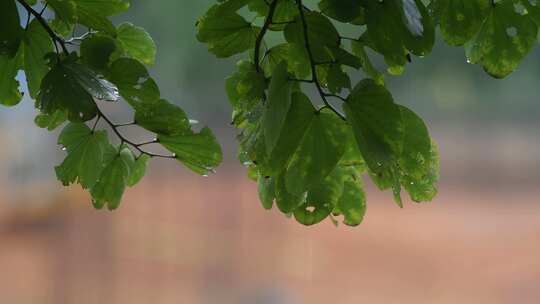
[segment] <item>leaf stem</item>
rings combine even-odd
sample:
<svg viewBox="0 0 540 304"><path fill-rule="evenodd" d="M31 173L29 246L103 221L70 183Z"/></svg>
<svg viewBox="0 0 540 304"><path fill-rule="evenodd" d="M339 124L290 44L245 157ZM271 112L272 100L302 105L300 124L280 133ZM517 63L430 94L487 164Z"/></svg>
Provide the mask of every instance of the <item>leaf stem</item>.
<svg viewBox="0 0 540 304"><path fill-rule="evenodd" d="M92 132L94 132L101 118L101 116L98 116L95 121L92 128Z"/></svg>
<svg viewBox="0 0 540 304"><path fill-rule="evenodd" d="M150 141L137 144L137 146L140 146L138 147L142 146L154 144L159 142L160 141L156 138L157 139L154 139Z"/></svg>
<svg viewBox="0 0 540 304"><path fill-rule="evenodd" d="M76 41L81 41L88 37L89 36L98 32L91 30L78 37L73 37L65 41L66 44L72 44Z"/></svg>
<svg viewBox="0 0 540 304"><path fill-rule="evenodd" d="M144 150L140 147L142 146L158 142L156 139L151 142L143 143L139 144L135 143L124 136L118 129L118 125L114 123L98 108L98 119L102 118L111 128L116 135L120 140L122 145L125 143L131 146L142 154L145 154L151 157L167 158L176 159L176 154L171 155L167 155L155 154Z"/></svg>
<svg viewBox="0 0 540 304"><path fill-rule="evenodd" d="M346 117L342 114L329 103L326 97L329 96L324 91L318 79L316 68L316 62L315 62L312 50L310 46L308 27L304 12L304 7L301 0L296 0L300 16L303 29L303 33L305 46L308 56L310 63L312 75L312 81L315 85L320 96L324 103L326 107L333 111L340 119L346 121Z"/></svg>
<svg viewBox="0 0 540 304"><path fill-rule="evenodd" d="M47 22L42 16L42 14L33 9L26 1L22 0L18 0L16 1L20 4L27 10L28 14L29 14L33 15L36 20L38 20L38 21L47 32L55 44L57 41L60 45L64 53L69 53L69 52L66 46L64 39L57 35Z"/></svg>
<svg viewBox="0 0 540 304"><path fill-rule="evenodd" d="M91 131L94 131L100 119L103 119L111 128L116 135L121 140L121 145L125 143L131 146L142 154L145 154L151 157L170 158L175 160L176 155L167 155L155 154L144 150L140 147L148 144L157 142L157 140L147 143L137 144L122 135L118 129L119 127L131 125L135 124L135 122L124 124L115 124L100 110L96 103L98 114L98 116ZM56 48L59 43L64 53L68 54L69 52L66 45L75 40L84 39L88 35L95 33L91 31L82 36L74 38L67 41L57 35L42 16L43 11L40 13L35 10L24 0L17 0L27 11L29 15L33 15L35 19L39 22L49 35Z"/></svg>
<svg viewBox="0 0 540 304"><path fill-rule="evenodd" d="M262 28L258 35L256 39L255 45L254 56L254 61L257 73L258 72L260 72L260 63L259 65L260 51L261 45L263 41L265 35L269 28L272 23L272 19L275 12L277 6L278 0L272 0L272 1L269 5L269 11Z"/></svg>
<svg viewBox="0 0 540 304"><path fill-rule="evenodd" d="M127 122L129 123L125 123L115 124L115 127L122 127L131 126L137 124L134 122Z"/></svg>

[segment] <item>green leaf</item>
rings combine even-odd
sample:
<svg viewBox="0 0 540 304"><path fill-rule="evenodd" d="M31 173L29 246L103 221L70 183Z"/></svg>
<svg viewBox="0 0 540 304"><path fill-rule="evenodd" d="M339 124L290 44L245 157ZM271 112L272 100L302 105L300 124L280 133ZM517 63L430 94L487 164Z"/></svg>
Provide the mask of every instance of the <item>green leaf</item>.
<svg viewBox="0 0 540 304"><path fill-rule="evenodd" d="M117 36L116 38L125 52L131 57L140 61L145 64L151 65L155 63L156 50L156 46L150 35L142 28L127 22L120 24L117 30Z"/></svg>
<svg viewBox="0 0 540 304"><path fill-rule="evenodd" d="M156 83L150 76L145 66L135 59L125 58L120 58L113 62L106 78L117 86L120 94L130 104L135 107L142 102L153 102L160 99L160 91Z"/></svg>
<svg viewBox="0 0 540 304"><path fill-rule="evenodd" d="M105 70L109 65L111 58L113 54L117 49L115 40L107 36L97 34L99 35L93 35L83 40L80 50L81 54L81 58L84 63L96 70L101 71Z"/></svg>
<svg viewBox="0 0 540 304"><path fill-rule="evenodd" d="M351 87L351 81L347 73L344 72L339 65L332 64L328 70L328 74L326 77L326 85L329 91L334 94L339 93L345 88L350 89Z"/></svg>
<svg viewBox="0 0 540 304"><path fill-rule="evenodd" d="M222 58L231 56L245 51L254 47L255 41L260 28L254 27L241 16L227 6L228 2L224 4L216 4L201 18L197 21L197 39L201 42L208 43L209 51L218 57Z"/></svg>
<svg viewBox="0 0 540 304"><path fill-rule="evenodd" d="M67 120L67 112L65 111L57 111L50 115L41 113L36 116L34 121L37 126L41 128L45 128L49 131L53 131Z"/></svg>
<svg viewBox="0 0 540 304"><path fill-rule="evenodd" d="M99 76L96 72L85 66L68 60L67 62L60 64L66 72L66 76L63 77L69 79L71 75L94 99L113 102L119 100L118 89L113 84Z"/></svg>
<svg viewBox="0 0 540 304"><path fill-rule="evenodd" d="M287 168L285 175L287 190L292 193L299 194L304 192L312 186L325 178L335 168L345 151L345 147L342 142L348 130L348 125L328 109L321 109L311 121L303 138L297 150L293 156Z"/></svg>
<svg viewBox="0 0 540 304"><path fill-rule="evenodd" d="M147 166L149 161L151 158L150 156L146 154L141 154L136 160L132 168L131 169L131 173L128 179L127 186L131 187L139 183L146 173Z"/></svg>
<svg viewBox="0 0 540 304"><path fill-rule="evenodd" d="M136 124L154 133L165 135L188 134L192 132L189 120L183 110L177 106L163 99L159 99L152 102L145 102L141 103L136 106L135 119Z"/></svg>
<svg viewBox="0 0 540 304"><path fill-rule="evenodd" d="M352 128L348 128L344 138L342 138L342 142L344 146L345 151L342 157L339 162L339 166L353 170L358 174L362 173L367 170L366 164L362 156L355 138L355 136Z"/></svg>
<svg viewBox="0 0 540 304"><path fill-rule="evenodd" d="M434 13L438 18L438 21L442 36L447 43L451 45L462 45L474 37L479 30L483 22L484 21L490 5L491 5L489 0L436 0L433 5Z"/></svg>
<svg viewBox="0 0 540 304"><path fill-rule="evenodd" d="M536 40L537 32L537 27L528 14L522 15L515 11L513 0L503 0L498 2L491 9L486 20L482 25L477 35L470 41L466 45L466 52L469 63L481 64L486 72L496 78L502 78L506 76L516 69L519 64L532 48Z"/></svg>
<svg viewBox="0 0 540 304"><path fill-rule="evenodd" d="M369 8L366 14L367 32L366 37L369 41L372 48L383 55L387 64L391 67L406 65L406 51L403 40L403 34L404 30L399 8L394 1L386 1Z"/></svg>
<svg viewBox="0 0 540 304"><path fill-rule="evenodd" d="M309 59L307 51L304 44L296 43L288 43L288 50L286 59L288 66L288 70L295 75L295 77L299 79L303 79L311 75L311 68Z"/></svg>
<svg viewBox="0 0 540 304"><path fill-rule="evenodd" d="M86 10L78 8L77 15L78 13L78 23L79 23L91 29L97 30L105 33L112 36L116 36L117 33L114 24L106 17L101 15L95 14Z"/></svg>
<svg viewBox="0 0 540 304"><path fill-rule="evenodd" d="M279 63L283 61L288 61L289 45L290 44L284 43L274 46L266 51L266 55L262 64L266 75L270 76Z"/></svg>
<svg viewBox="0 0 540 304"><path fill-rule="evenodd" d="M76 7L77 22L90 28L95 30L102 31L113 36L116 36L116 28L107 17L119 14L125 11L129 8L129 1L123 0L73 0ZM54 0L57 2L63 2L59 0Z"/></svg>
<svg viewBox="0 0 540 304"><path fill-rule="evenodd" d="M343 190L339 199L336 207L339 211L344 217L343 224L350 226L355 226L359 225L362 221L366 211L366 201L365 194L363 190L362 181L359 179L355 179L351 177L344 179Z"/></svg>
<svg viewBox="0 0 540 304"><path fill-rule="evenodd" d="M390 70L394 73L400 73L407 60L406 56L408 52L420 56L424 56L431 52L434 42L434 26L426 8L420 0L389 0L381 3L377 2L371 2L366 14L367 32L367 37L370 42L372 47L378 52L384 55L386 63L390 66Z"/></svg>
<svg viewBox="0 0 540 304"><path fill-rule="evenodd" d="M269 86L268 95L268 99L266 103L262 121L262 125L266 146L267 155L268 153L269 155L277 143L283 127L288 112L291 105L291 86L289 82L286 63L282 62L275 69Z"/></svg>
<svg viewBox="0 0 540 304"><path fill-rule="evenodd" d="M391 94L382 86L369 79L364 79L354 88L344 107L348 121L351 123L359 149L369 169L377 174L382 174L394 167L399 155L402 133L400 108L394 103Z"/></svg>
<svg viewBox="0 0 540 304"><path fill-rule="evenodd" d="M523 5L526 10L527 13L531 18L537 25L538 26L540 26L540 3L536 1L531 0L529 1L520 1L519 3Z"/></svg>
<svg viewBox="0 0 540 304"><path fill-rule="evenodd" d="M268 210L272 208L274 199L275 197L275 183L274 178L270 177L259 176L258 178L258 182L259 198L264 208Z"/></svg>
<svg viewBox="0 0 540 304"><path fill-rule="evenodd" d="M66 26L71 25L77 23L77 5L74 0L46 0L47 5L53 9L55 13L56 20L61 20Z"/></svg>
<svg viewBox="0 0 540 304"><path fill-rule="evenodd" d="M265 160L261 161L261 171L266 175L276 175L285 169L294 153L298 148L310 126L311 122L315 116L315 109L307 96L300 92L293 92L291 99L291 105L286 117L280 134L275 146Z"/></svg>
<svg viewBox="0 0 540 304"><path fill-rule="evenodd" d="M20 53L14 58L10 58L6 55L0 55L0 75L3 75L0 78L0 104L7 106L12 106L16 105L20 102L22 98L22 94L19 89L19 82L15 78L17 75L20 65L22 57Z"/></svg>
<svg viewBox="0 0 540 304"><path fill-rule="evenodd" d="M230 77L226 79L226 89L229 100L235 109L241 111L248 111L257 103L261 101L265 96L265 90L267 87L266 79L262 72L257 72L255 66L252 62L242 60L237 63L237 71Z"/></svg>
<svg viewBox="0 0 540 304"><path fill-rule="evenodd" d="M352 51L360 60L362 68L365 74L369 77L373 79L376 83L380 85L384 85L384 75L381 73L374 67L365 50L365 46L361 43L357 41L352 41L351 44Z"/></svg>
<svg viewBox="0 0 540 304"><path fill-rule="evenodd" d="M110 16L117 15L124 12L128 10L130 6L130 0L74 0L76 4L79 11L84 11L95 15L106 16Z"/></svg>
<svg viewBox="0 0 540 304"><path fill-rule="evenodd" d="M45 56L49 53L53 51L53 46L48 34L35 18L30 24L24 35L22 47L24 51L24 66L26 78L30 95L33 99L37 96L42 80L49 70Z"/></svg>
<svg viewBox="0 0 540 304"><path fill-rule="evenodd" d="M275 182L275 195L276 205L280 211L286 214L292 214L297 208L305 203L306 199L306 193L298 194L290 193L287 189L283 173L282 175L277 176Z"/></svg>
<svg viewBox="0 0 540 304"><path fill-rule="evenodd" d="M340 42L340 38L337 30L328 18L318 12L313 11L304 14L306 23L310 49L314 60L317 63L333 61L331 49L339 47ZM293 23L289 23L285 28L284 35L286 39L291 45L289 54L292 60L298 60L297 66L305 63L305 59L309 59L304 36L304 22L299 15ZM307 71L309 67L309 60L304 68ZM304 60L301 59L303 56Z"/></svg>
<svg viewBox="0 0 540 304"><path fill-rule="evenodd" d="M244 130L240 133L238 137L240 144L240 151L239 156L241 156L243 160L242 161L243 164L265 164L267 157L263 130L259 121L260 118L255 118L255 121L252 122L249 116L243 124Z"/></svg>
<svg viewBox="0 0 540 304"><path fill-rule="evenodd" d="M198 174L206 175L210 171L214 170L214 168L218 166L222 159L222 154L221 149L212 132L209 128L203 128L200 133L195 133L193 132L185 134L167 135L158 135L158 142L167 149L175 154L176 159Z"/></svg>
<svg viewBox="0 0 540 304"><path fill-rule="evenodd" d="M124 146L119 152L116 152L103 170L99 179L95 186L90 190L93 198L94 208L101 209L105 204L109 210L114 210L118 208L132 172L132 169L135 164L135 160L132 151Z"/></svg>
<svg viewBox="0 0 540 304"><path fill-rule="evenodd" d="M401 183L409 193L411 197L414 201L429 201L436 195L437 191L434 184L438 181L438 160L437 149L430 137L427 128L422 120L413 112L405 107L400 106L402 116L403 132L403 149L399 161L399 165L401 172Z"/></svg>
<svg viewBox="0 0 540 304"><path fill-rule="evenodd" d="M46 114L52 114L59 110L67 110L71 121L86 121L91 119L97 115L97 108L94 99L110 101L116 101L118 96L116 87L109 82L99 77L96 73L84 66L73 61L74 59L70 57L62 62L57 63L48 73L42 81L41 88L38 96L37 103L42 112Z"/></svg>
<svg viewBox="0 0 540 304"><path fill-rule="evenodd" d="M68 154L63 163L55 168L58 179L66 186L76 182L80 183L84 189L91 189L97 182L104 167L104 154L109 145L106 132L102 131L94 132L84 124L80 123L71 123L66 126L60 135L58 143L64 147Z"/></svg>
<svg viewBox="0 0 540 304"><path fill-rule="evenodd" d="M341 194L343 192L342 173L338 167L322 180L313 186L308 193L305 203L298 207L294 212L295 219L303 225L313 225L318 223L328 217L337 204Z"/></svg>
<svg viewBox="0 0 540 304"><path fill-rule="evenodd" d="M11 58L15 57L18 51L22 36L22 29L20 25L19 15L17 7L14 0L2 0L0 3L0 28L2 29L0 32L0 56L7 56Z"/></svg>
<svg viewBox="0 0 540 304"><path fill-rule="evenodd" d="M411 199L416 202L431 201L436 195L438 190L435 185L439 179L439 159L438 150L436 145L433 141L432 143L429 156L422 165L422 169L424 173L421 177L414 177L406 174L401 177L401 183L409 194Z"/></svg>
<svg viewBox="0 0 540 304"><path fill-rule="evenodd" d="M360 69L362 67L362 63L361 59L354 55L350 53L344 49L340 47L331 47L330 50L333 61L335 64L339 64L351 67L356 69Z"/></svg>
<svg viewBox="0 0 540 304"><path fill-rule="evenodd" d="M414 177L420 177L425 174L424 165L431 155L431 139L427 128L422 119L409 109L403 106L399 106L401 112L403 133L402 143L402 152L399 161L400 168L408 174Z"/></svg>
<svg viewBox="0 0 540 304"><path fill-rule="evenodd" d="M316 11L305 13L305 19L308 30L308 37L310 46L316 49L326 46L338 46L340 41L339 34L337 30L328 18ZM304 30L301 18L298 16L295 21L295 22L288 24L284 31L285 38L289 42L304 45Z"/></svg>
<svg viewBox="0 0 540 304"><path fill-rule="evenodd" d="M318 5L320 10L326 15L336 20L347 23L352 22L359 19L364 17L364 10L361 4L361 1L355 0L322 0Z"/></svg>
<svg viewBox="0 0 540 304"><path fill-rule="evenodd" d="M403 2L402 15L404 15L406 20L405 24L407 29L404 33L404 39L405 47L413 54L419 56L424 56L430 53L433 47L435 40L435 31L433 21L427 9L421 0L404 0Z"/></svg>
<svg viewBox="0 0 540 304"><path fill-rule="evenodd" d="M274 24L271 25L270 30L282 30L285 23L292 21L298 14L297 6L295 0L279 0L275 9L272 20ZM248 5L249 10L258 13L259 16L264 16L268 15L269 11L269 7L268 3L264 0L251 0Z"/></svg>
<svg viewBox="0 0 540 304"><path fill-rule="evenodd" d="M49 25L54 32L61 37L66 38L70 37L73 32L75 25L70 23L66 23L60 19L56 18L52 20L50 20Z"/></svg>

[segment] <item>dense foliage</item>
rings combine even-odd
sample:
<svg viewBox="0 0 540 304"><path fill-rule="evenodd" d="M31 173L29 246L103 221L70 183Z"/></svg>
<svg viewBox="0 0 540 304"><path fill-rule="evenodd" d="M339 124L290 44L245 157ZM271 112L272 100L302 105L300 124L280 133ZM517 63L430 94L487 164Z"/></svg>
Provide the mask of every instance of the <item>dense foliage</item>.
<svg viewBox="0 0 540 304"><path fill-rule="evenodd" d="M468 62L481 65L492 77L501 78L511 73L535 44L540 18L540 6L529 0L325 0L313 1L291 0L222 0L210 8L197 24L199 41L208 44L209 51L221 59L249 51L249 57L238 62L236 72L226 80L226 90L233 109L233 123L239 129L240 159L248 168L249 176L257 182L263 207L270 209L275 203L280 211L306 225L316 224L329 216L337 224L336 216L343 215L343 222L348 225L359 225L367 207L361 177L366 173L380 189L391 189L398 205L402 206L401 192L405 190L414 202L430 201L436 195L439 166L437 149L423 121L411 110L395 102L385 86L384 71L378 70L371 60L375 57L383 57L387 74L400 75L415 56L428 56L434 44L437 25L445 42L453 46L464 46ZM350 75L357 69L364 78L353 85ZM305 94L315 90L317 97L311 99ZM356 34L347 36L340 34L345 29Z"/></svg>
<svg viewBox="0 0 540 304"><path fill-rule="evenodd" d="M161 98L158 86L150 76L145 66L155 62L156 47L151 37L145 30L130 23L123 23L115 27L109 18L126 11L130 5L129 0L0 0L0 103L7 106L14 106L22 100L22 92L16 77L20 69L24 71L30 96L36 100L35 105L38 113L34 123L51 131L65 124L58 141L67 155L62 163L55 168L57 178L65 185L77 183L91 193L93 205L97 208L117 209L125 189L138 183L145 174L147 164L151 158L165 158L176 159L198 174L206 174L221 162L221 150L213 134L207 127L197 132L192 129L192 123L181 108ZM101 108L105 102L115 102L124 101L133 111L133 120L127 123L114 123ZM125 129L137 125L156 137L152 141L138 143L125 136ZM161 145L169 154L152 153L153 145ZM111 130L117 140L109 140L107 130Z"/></svg>
<svg viewBox="0 0 540 304"><path fill-rule="evenodd" d="M481 65L492 77L503 78L514 70L535 45L540 18L540 5L531 0L305 0L220 0L197 22L198 40L207 44L210 52L222 59L247 52L247 58L239 61L235 72L225 81L226 92L233 108L233 124L239 129L240 161L248 167L248 175L257 182L263 208L271 209L275 203L280 211L306 225L316 224L328 217L337 223L337 217L342 215L344 224L354 226L361 223L367 206L361 177L366 174L382 190L391 189L398 205L402 206L401 194L405 190L414 202L430 201L436 195L439 166L438 152L425 124L413 111L395 102L385 85L386 74L400 75L415 56L428 56L434 44L437 28L445 42L453 46L464 46L468 62ZM206 127L196 132L184 111L174 104L161 98L159 89L145 67L155 62L156 46L146 30L129 23L113 24L109 18L129 10L130 0L0 0L0 104L14 106L20 102L23 94L16 75L22 70L37 111L36 124L51 131L63 125L58 141L66 153L64 161L56 167L56 176L65 185L78 183L91 194L95 208L117 209L125 189L141 181L150 158L176 159L198 174L207 174L221 162L221 150L212 132ZM133 111L133 120L126 123L113 122L103 108L104 103L125 102ZM137 126L154 135L156 139L138 143L124 135L130 126ZM371 62L380 57L387 66L384 71ZM154 153L153 145L170 154ZM358 75L363 78L352 84Z"/></svg>

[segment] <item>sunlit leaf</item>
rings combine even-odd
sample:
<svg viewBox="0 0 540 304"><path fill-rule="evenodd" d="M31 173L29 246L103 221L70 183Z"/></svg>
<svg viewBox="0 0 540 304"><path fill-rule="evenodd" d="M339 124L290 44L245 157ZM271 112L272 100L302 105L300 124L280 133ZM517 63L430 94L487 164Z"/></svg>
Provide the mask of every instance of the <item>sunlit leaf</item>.
<svg viewBox="0 0 540 304"><path fill-rule="evenodd" d="M16 80L17 73L21 64L21 55L18 55L14 58L10 58L6 55L0 55L0 74L3 77L0 77L0 104L7 106L13 106L17 104L21 101L22 97L22 93L20 92L19 85L20 85L18 80Z"/></svg>
<svg viewBox="0 0 540 304"><path fill-rule="evenodd" d="M42 80L49 70L45 56L54 50L49 36L40 24L34 19L30 24L24 35L22 47L24 51L24 67L26 79L28 86L30 95L33 99L37 96Z"/></svg>
<svg viewBox="0 0 540 304"><path fill-rule="evenodd" d="M537 32L537 26L527 14L523 15L515 11L513 0L503 0L498 2L495 6L492 6L486 19L482 25L478 33L466 46L467 57L469 62L481 64L486 72L492 76L498 78L502 78L506 76L516 69L519 64L532 48L536 40Z"/></svg>
<svg viewBox="0 0 540 304"><path fill-rule="evenodd" d="M156 46L150 35L142 28L126 22L121 24L118 28L116 37L124 51L131 57L141 61L142 63L151 65L155 63L156 50Z"/></svg>

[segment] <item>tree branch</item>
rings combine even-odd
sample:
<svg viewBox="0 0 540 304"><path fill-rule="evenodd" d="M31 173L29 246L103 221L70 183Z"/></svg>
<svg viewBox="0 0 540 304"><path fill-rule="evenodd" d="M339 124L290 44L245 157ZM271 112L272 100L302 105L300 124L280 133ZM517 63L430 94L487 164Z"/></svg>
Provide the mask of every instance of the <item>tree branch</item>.
<svg viewBox="0 0 540 304"><path fill-rule="evenodd" d="M269 11L262 28L258 35L256 39L255 45L254 56L254 60L257 72L260 72L260 66L259 62L260 52L261 45L264 37L269 28L272 23L272 19L275 12L275 10L277 6L278 0L272 0L272 1L269 5Z"/></svg>
<svg viewBox="0 0 540 304"><path fill-rule="evenodd" d="M151 157L167 158L176 159L176 154L170 155L164 155L156 154L143 150L140 146L148 145L153 143L157 143L158 141L157 139L150 142L141 143L139 144L135 143L122 135L118 129L118 125L114 124L98 107L98 119L103 119L111 128L116 135L121 141L121 143L125 143L131 146L142 154L145 154Z"/></svg>
<svg viewBox="0 0 540 304"><path fill-rule="evenodd" d="M328 96L324 91L318 79L316 68L316 64L310 44L309 40L308 27L304 12L304 7L301 0L296 0L300 16L303 29L303 33L306 51L307 51L310 63L312 74L312 80L316 87L318 92L326 107L333 111L338 117L345 121L346 121L346 117L342 114L329 103L326 97Z"/></svg>
<svg viewBox="0 0 540 304"><path fill-rule="evenodd" d="M16 1L20 4L27 10L28 14L29 14L33 15L47 32L55 44L57 41L60 45L64 53L69 53L65 43L64 39L57 35L47 22L42 16L42 14L36 11L27 3L23 0L18 0Z"/></svg>
<svg viewBox="0 0 540 304"><path fill-rule="evenodd" d="M92 130L95 129L100 119L103 119L111 128L116 135L121 140L121 144L125 143L131 146L142 154L144 154L153 157L167 158L176 159L176 155L163 155L151 153L144 150L140 147L154 143L158 143L157 139L152 141L139 144L135 143L122 135L118 129L118 128L134 124L135 123L121 124L115 124L101 111L96 103L98 114ZM85 38L86 34L81 37L77 37L72 40L65 41L62 37L58 36L42 16L43 11L40 13L36 11L27 3L23 0L17 0L27 11L29 15L33 15L47 32L54 44L59 43L64 53L68 54L69 52L66 45L72 41ZM91 30L87 35L94 33Z"/></svg>

